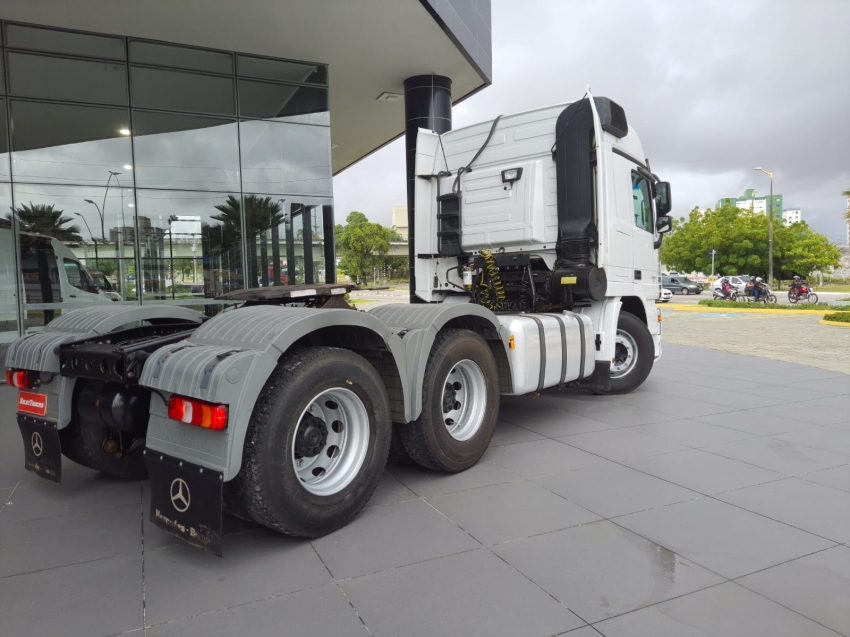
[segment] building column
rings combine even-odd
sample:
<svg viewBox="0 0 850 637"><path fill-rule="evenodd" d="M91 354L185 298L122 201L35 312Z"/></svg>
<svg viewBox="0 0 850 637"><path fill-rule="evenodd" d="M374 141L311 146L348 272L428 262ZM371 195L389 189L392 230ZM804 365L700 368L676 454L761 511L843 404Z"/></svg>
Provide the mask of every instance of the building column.
<svg viewBox="0 0 850 637"><path fill-rule="evenodd" d="M415 166L417 133L419 128L431 130L441 134L450 131L452 127L451 79L443 76L431 75L421 75L408 78L404 81L405 95L406 161L409 257L410 269L410 303L422 302L415 295Z"/></svg>

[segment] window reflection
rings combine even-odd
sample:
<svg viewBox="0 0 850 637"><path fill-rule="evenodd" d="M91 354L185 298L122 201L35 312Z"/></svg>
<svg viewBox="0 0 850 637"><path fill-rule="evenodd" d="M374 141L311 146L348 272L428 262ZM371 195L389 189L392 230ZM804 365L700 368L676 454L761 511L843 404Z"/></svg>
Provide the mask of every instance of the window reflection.
<svg viewBox="0 0 850 637"><path fill-rule="evenodd" d="M10 164L9 148L6 125L6 100L0 98L0 181L9 181L11 175Z"/></svg>
<svg viewBox="0 0 850 637"><path fill-rule="evenodd" d="M135 62L227 74L233 74L233 57L230 53L185 47L160 43L141 41L130 41L130 61Z"/></svg>
<svg viewBox="0 0 850 637"><path fill-rule="evenodd" d="M327 67L319 65L312 65L245 55L238 55L238 72L239 76L287 82L322 84L327 84Z"/></svg>
<svg viewBox="0 0 850 637"><path fill-rule="evenodd" d="M119 131L129 131L129 115L126 109L120 109L11 100L13 164L12 169L14 180L46 183L85 184L103 185L111 171L122 171L133 162L130 138Z"/></svg>
<svg viewBox="0 0 850 637"><path fill-rule="evenodd" d="M253 121L242 121L240 125L243 189L247 191L313 195L331 195L330 137L330 129L325 127L283 124L273 122Z"/></svg>
<svg viewBox="0 0 850 637"><path fill-rule="evenodd" d="M131 80L134 106L139 107L168 110L227 115L235 115L234 78L198 74L196 73L131 66Z"/></svg>
<svg viewBox="0 0 850 637"><path fill-rule="evenodd" d="M15 258L15 248L13 240L11 219L9 217L12 204L10 184L0 184L0 237L0 344L8 343L17 338L18 334L16 276L18 270Z"/></svg>
<svg viewBox="0 0 850 637"><path fill-rule="evenodd" d="M223 302L213 301L214 297L243 287L244 282L241 251L241 198L239 194L225 194L147 190L138 189L139 236L143 299L153 301L164 301L192 307L211 313Z"/></svg>
<svg viewBox="0 0 850 637"><path fill-rule="evenodd" d="M13 217L18 226L26 331L38 330L65 311L97 304L136 300L134 248L134 191L120 183L120 175L102 187L72 187L26 184L14 184L15 208L3 217L11 225Z"/></svg>
<svg viewBox="0 0 850 637"><path fill-rule="evenodd" d="M9 51L8 56L9 94L19 96L118 105L128 105L126 66L122 63L89 61L32 54L17 53Z"/></svg>
<svg viewBox="0 0 850 637"><path fill-rule="evenodd" d="M137 186L176 189L230 191L239 189L238 129L235 121L188 115L135 111L134 115L135 145L135 176Z"/></svg>
<svg viewBox="0 0 850 637"><path fill-rule="evenodd" d="M328 91L324 88L303 87L239 79L239 93L240 115L244 117L271 119L283 122L329 125Z"/></svg>
<svg viewBox="0 0 850 637"><path fill-rule="evenodd" d="M29 49L78 55L86 57L97 57L121 60L125 59L124 39L120 37L77 33L61 30L14 24L7 24L5 45L14 48Z"/></svg>
<svg viewBox="0 0 850 637"><path fill-rule="evenodd" d="M313 271L314 281L323 283L327 281L325 266L324 243L323 216L323 205L310 206L310 218L311 230Z"/></svg>

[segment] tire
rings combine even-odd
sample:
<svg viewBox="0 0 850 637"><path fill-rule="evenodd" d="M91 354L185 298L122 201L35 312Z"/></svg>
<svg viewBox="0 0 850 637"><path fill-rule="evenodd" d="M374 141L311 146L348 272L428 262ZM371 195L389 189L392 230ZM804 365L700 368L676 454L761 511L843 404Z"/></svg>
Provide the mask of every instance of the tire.
<svg viewBox="0 0 850 637"><path fill-rule="evenodd" d="M798 299L797 295L794 293L790 292L789 291L788 296L789 303L794 304L796 304Z"/></svg>
<svg viewBox="0 0 850 637"><path fill-rule="evenodd" d="M147 479L148 475L141 449L130 454L119 457L114 454L109 454L103 451L102 447L105 436L104 428L93 426L81 426L79 417L75 414L68 426L59 431L60 445L62 454L72 461L110 476L121 479L132 480L140 480Z"/></svg>
<svg viewBox="0 0 850 637"><path fill-rule="evenodd" d="M470 468L481 458L490 443L498 417L500 385L496 361L486 341L474 331L459 329L445 329L437 335L428 359L423 384L423 401L421 414L415 421L397 426L400 440L409 457L420 466L442 472L455 473Z"/></svg>
<svg viewBox="0 0 850 637"><path fill-rule="evenodd" d="M361 356L348 350L326 347L307 347L288 352L270 376L255 405L246 434L241 469L228 486L233 497L250 518L263 525L286 534L301 537L320 537L343 527L355 517L371 497L381 478L387 459L391 437L391 422L389 401L383 381L373 366Z"/></svg>
<svg viewBox="0 0 850 637"><path fill-rule="evenodd" d="M631 392L642 384L648 376L653 366L654 360L654 343L651 335L645 323L634 315L627 312L621 311L618 318L617 331L617 349L615 353L615 360L623 352L620 348L632 350L631 354L636 356L628 368L616 370L612 364L611 387L610 391L599 393L610 394L621 394Z"/></svg>
<svg viewBox="0 0 850 637"><path fill-rule="evenodd" d="M818 303L818 299L819 299L818 295L815 293L809 293L807 298L809 303L815 304Z"/></svg>
<svg viewBox="0 0 850 637"><path fill-rule="evenodd" d="M765 295L765 304L767 303L776 304L778 300L775 294L770 293Z"/></svg>
<svg viewBox="0 0 850 637"><path fill-rule="evenodd" d="M684 295L689 295L689 291L688 288L683 288L685 287L681 288L681 294Z"/></svg>

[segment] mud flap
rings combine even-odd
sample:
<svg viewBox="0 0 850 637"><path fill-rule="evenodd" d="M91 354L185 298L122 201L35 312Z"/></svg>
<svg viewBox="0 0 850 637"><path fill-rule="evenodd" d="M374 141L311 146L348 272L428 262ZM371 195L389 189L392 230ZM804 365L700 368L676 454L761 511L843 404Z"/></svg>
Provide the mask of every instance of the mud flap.
<svg viewBox="0 0 850 637"><path fill-rule="evenodd" d="M56 423L18 414L17 421L23 439L25 454L25 468L46 479L56 482L61 482L61 447Z"/></svg>
<svg viewBox="0 0 850 637"><path fill-rule="evenodd" d="M192 545L222 557L223 474L146 448L145 459L151 482L151 504L150 519L153 524Z"/></svg>
<svg viewBox="0 0 850 637"><path fill-rule="evenodd" d="M567 387L574 387L586 389L595 392L609 392L611 387L610 363L606 361L596 361L593 374L589 377L566 383Z"/></svg>

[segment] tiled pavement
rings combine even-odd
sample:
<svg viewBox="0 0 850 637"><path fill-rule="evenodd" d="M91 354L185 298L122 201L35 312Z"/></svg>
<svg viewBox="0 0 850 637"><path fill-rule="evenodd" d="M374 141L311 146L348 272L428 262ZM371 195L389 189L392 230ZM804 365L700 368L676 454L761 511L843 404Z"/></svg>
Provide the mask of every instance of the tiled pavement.
<svg viewBox="0 0 850 637"><path fill-rule="evenodd" d="M11 390L0 390L5 423L0 432L0 570L0 634L4 637L132 634L157 636L448 635L572 636L814 636L850 633L850 376L809 367L669 344L647 383L632 395L611 398L548 390L538 397L504 398L493 445L479 465L461 475L442 475L409 466L391 465L368 508L347 528L316 541L294 540L228 517L222 560L181 544L147 523L147 484L112 481L66 462L63 485L48 484L23 471L20 436L11 420Z"/></svg>

